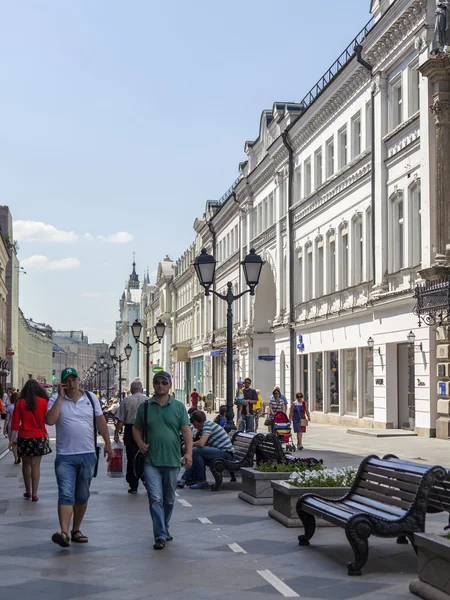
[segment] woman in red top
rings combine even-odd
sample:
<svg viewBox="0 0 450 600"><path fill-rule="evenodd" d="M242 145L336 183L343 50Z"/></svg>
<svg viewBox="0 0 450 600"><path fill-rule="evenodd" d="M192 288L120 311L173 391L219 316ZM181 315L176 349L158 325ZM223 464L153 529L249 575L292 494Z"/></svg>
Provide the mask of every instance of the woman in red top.
<svg viewBox="0 0 450 600"><path fill-rule="evenodd" d="M302 439L302 434L306 432L306 423L311 420L310 414L302 392L298 392L296 395L296 400L292 404L290 410L289 419L293 421L294 433L297 433L297 450L303 450Z"/></svg>
<svg viewBox="0 0 450 600"><path fill-rule="evenodd" d="M31 498L33 502L38 500L37 492L40 478L40 465L42 456L51 452L47 432L45 426L44 416L47 410L48 400L47 393L36 380L30 379L24 386L16 403L14 409L11 428L13 437L18 431L18 454L22 459L22 470L25 487L24 498Z"/></svg>

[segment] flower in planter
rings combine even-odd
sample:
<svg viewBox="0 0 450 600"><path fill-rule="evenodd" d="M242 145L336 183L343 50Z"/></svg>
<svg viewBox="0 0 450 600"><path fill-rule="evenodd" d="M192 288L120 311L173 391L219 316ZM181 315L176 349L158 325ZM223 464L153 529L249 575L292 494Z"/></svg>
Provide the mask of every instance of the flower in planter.
<svg viewBox="0 0 450 600"><path fill-rule="evenodd" d="M299 487L311 488L332 487L351 487L356 477L357 469L350 467L343 467L345 468L340 468L316 470L308 470L301 472L293 472L289 479L289 484Z"/></svg>
<svg viewBox="0 0 450 600"><path fill-rule="evenodd" d="M282 463L277 463L273 461L262 461L254 468L260 472L297 472L309 470L319 470L324 468L322 459L319 460L314 458L296 458Z"/></svg>

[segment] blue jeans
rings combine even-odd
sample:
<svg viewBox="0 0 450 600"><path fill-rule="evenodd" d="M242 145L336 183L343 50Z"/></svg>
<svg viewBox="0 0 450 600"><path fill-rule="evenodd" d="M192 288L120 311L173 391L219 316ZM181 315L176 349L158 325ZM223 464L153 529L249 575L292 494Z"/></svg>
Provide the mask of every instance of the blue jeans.
<svg viewBox="0 0 450 600"><path fill-rule="evenodd" d="M144 478L149 500L149 507L153 525L153 529L155 541L160 540L166 540L171 516L173 511L179 467L155 467L151 464L146 462L144 466Z"/></svg>
<svg viewBox="0 0 450 600"><path fill-rule="evenodd" d="M241 421L239 425L239 431L242 432L246 431L247 432L254 432L254 415L247 415L249 414L241 416Z"/></svg>
<svg viewBox="0 0 450 600"><path fill-rule="evenodd" d="M194 480L198 482L203 482L207 480L206 475L206 465L210 464L212 460L219 458L223 458L229 461L232 457L232 453L212 447L203 446L205 447L193 447L193 466L186 470L183 476L187 481Z"/></svg>
<svg viewBox="0 0 450 600"><path fill-rule="evenodd" d="M90 484L93 477L96 460L96 453L92 453L68 455L57 455L55 462L55 471L58 487L58 505L65 505L74 506L74 504L86 504L90 496Z"/></svg>

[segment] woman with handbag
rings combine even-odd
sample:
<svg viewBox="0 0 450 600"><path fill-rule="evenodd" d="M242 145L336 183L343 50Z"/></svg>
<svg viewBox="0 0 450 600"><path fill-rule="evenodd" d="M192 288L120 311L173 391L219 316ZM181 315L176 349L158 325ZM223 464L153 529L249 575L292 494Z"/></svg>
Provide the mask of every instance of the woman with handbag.
<svg viewBox="0 0 450 600"><path fill-rule="evenodd" d="M42 456L51 452L47 431L45 425L44 416L47 410L48 400L47 393L36 380L31 379L26 382L14 407L11 426L12 436L17 432L18 436L18 455L22 460L22 471L25 487L24 498L31 499L35 502L39 500L37 494L40 477L40 465Z"/></svg>
<svg viewBox="0 0 450 600"><path fill-rule="evenodd" d="M292 404L290 410L289 418L293 423L294 433L297 433L297 450L303 450L302 439L302 434L306 432L306 427L311 419L309 411L302 392L297 392L295 401Z"/></svg>

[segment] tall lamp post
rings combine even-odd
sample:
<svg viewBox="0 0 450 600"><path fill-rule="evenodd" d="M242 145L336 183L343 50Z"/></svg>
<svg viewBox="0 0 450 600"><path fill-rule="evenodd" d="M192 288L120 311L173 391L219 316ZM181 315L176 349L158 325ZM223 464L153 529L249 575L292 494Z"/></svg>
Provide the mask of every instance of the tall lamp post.
<svg viewBox="0 0 450 600"><path fill-rule="evenodd" d="M117 356L116 353L116 348L114 344L110 344L109 351L110 357L113 361L119 365L119 403L122 399L122 363L129 359L132 352L132 348L128 343L124 350L125 352L125 357Z"/></svg>
<svg viewBox="0 0 450 600"><path fill-rule="evenodd" d="M164 335L165 329L165 325L160 319L154 327L155 333L157 338L158 339L151 343L148 334L146 342L140 341L140 336L142 328L142 325L137 318L131 326L133 336L136 342L141 344L147 349L146 354L146 394L149 398L150 378L149 374L150 366L150 348L157 343L161 344L161 341Z"/></svg>
<svg viewBox="0 0 450 600"><path fill-rule="evenodd" d="M205 297L212 293L219 298L227 302L227 377L226 384L227 406L227 422L224 429L228 432L235 430L233 406L233 342L232 338L233 334L233 317L232 306L233 302L249 292L252 297L255 293L255 289L259 282L262 267L264 263L260 256L256 254L255 250L251 248L250 252L241 263L243 267L245 279L249 289L242 292L236 295L233 294L231 281L227 283L227 294L221 294L210 288L214 284L216 263L215 258L207 253L206 249L203 248L200 255L196 259L194 263L195 270L200 283L205 290Z"/></svg>
<svg viewBox="0 0 450 600"><path fill-rule="evenodd" d="M101 355L99 359L101 365L103 369L107 371L107 389L106 394L108 402L110 399L110 378L109 371L114 367L108 363L107 362L104 356L105 355Z"/></svg>

